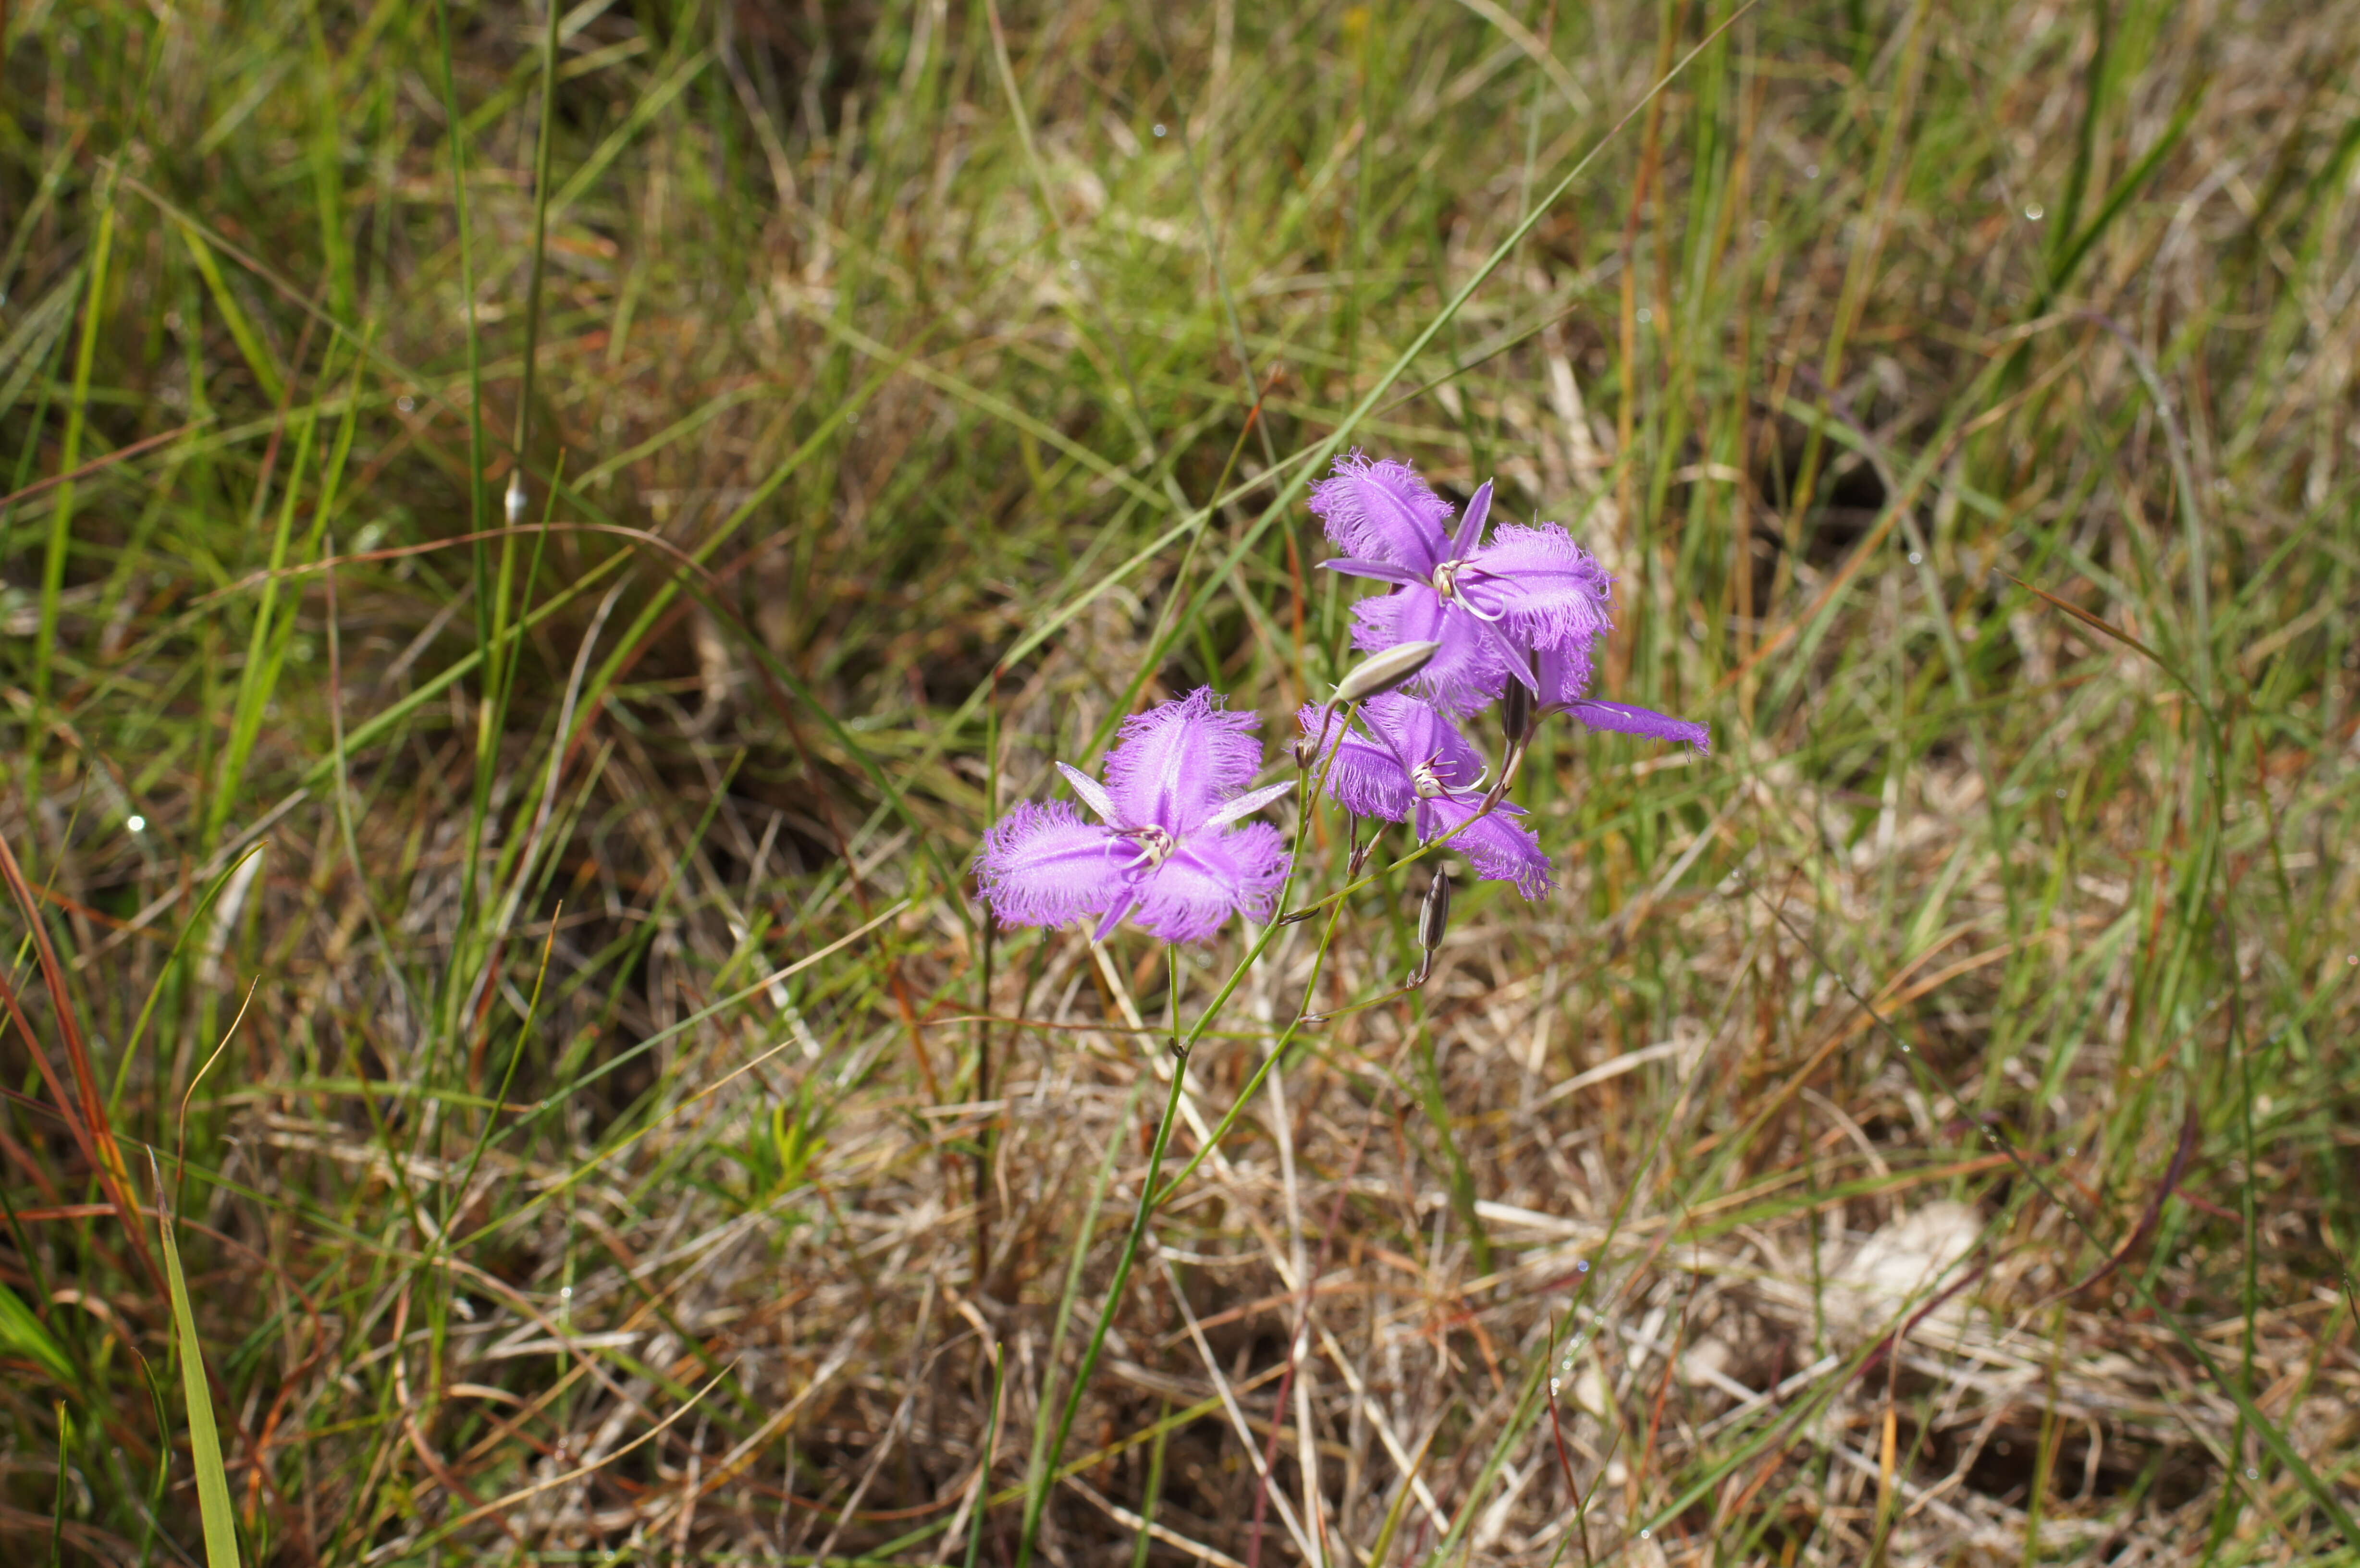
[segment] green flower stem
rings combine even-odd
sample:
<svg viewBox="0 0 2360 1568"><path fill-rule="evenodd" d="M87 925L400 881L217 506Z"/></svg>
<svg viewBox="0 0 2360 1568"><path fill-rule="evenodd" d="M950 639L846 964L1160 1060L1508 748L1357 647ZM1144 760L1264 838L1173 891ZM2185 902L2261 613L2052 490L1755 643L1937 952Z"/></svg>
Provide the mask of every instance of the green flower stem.
<svg viewBox="0 0 2360 1568"><path fill-rule="evenodd" d="M1300 1013L1291 1021L1203 1146L1173 1180L1159 1186L1157 1181L1185 1091L1186 1068L1194 1049L1284 925L1277 920L1265 926L1209 1004L1202 1009L1185 1038L1174 1038L1175 1064L1170 1093L1155 1131L1132 1222L1083 1357L1069 1389L1049 1452L1052 1463L1040 1467L1028 1492L1016 1560L1017 1568L1029 1568L1043 1513L1057 1475L1055 1460L1062 1455L1153 1216L1222 1140L1291 1043L1302 1021ZM1322 751L1323 763L1314 789L1306 792L1298 783L1298 822L1288 870L1275 904L1283 909L1302 856L1314 804L1332 768L1333 753ZM1315 990L1343 909L1340 898L1333 903L1314 961L1308 986ZM1174 968L1169 1004L1176 1008L1178 975ZM1360 708L1356 702L1343 715L1348 731Z"/></svg>
<svg viewBox="0 0 2360 1568"><path fill-rule="evenodd" d="M1157 1182L1185 1091L1186 1069L1193 1050L1284 925L1277 920L1265 926L1214 997L1200 1012L1185 1037L1174 1039L1175 1065L1170 1093L1157 1126L1133 1217L1089 1340L1068 1392L1048 1452L1053 1463L1039 1469L1027 1494L1015 1568L1029 1568L1048 1497L1056 1478L1055 1457L1062 1455L1155 1211L1168 1201L1223 1140L1290 1046L1304 1019L1298 1011L1197 1151L1169 1181ZM1299 790L1300 808L1293 855L1277 902L1283 909L1302 856L1312 811L1331 770L1335 753L1324 746L1324 726L1320 774L1309 791ZM1343 911L1343 896L1376 878L1372 872L1326 899L1329 916L1316 953L1306 996L1315 991ZM1448 834L1413 849L1387 869L1406 866L1443 844L1492 808L1488 802L1482 811ZM1355 703L1343 716L1348 733L1360 707Z"/></svg>
<svg viewBox="0 0 2360 1568"><path fill-rule="evenodd" d="M1055 1462L1060 1459L1149 1225L1156 1194L1155 1177L1164 1159L1185 1090L1187 1059L1185 1048L1175 1062L1170 1092L1157 1126L1139 1202L1102 1308L1072 1384L1049 1453L1051 1463L1040 1468L1028 1493L1016 1561L1021 1568L1030 1562L1043 1512L1057 1475Z"/></svg>

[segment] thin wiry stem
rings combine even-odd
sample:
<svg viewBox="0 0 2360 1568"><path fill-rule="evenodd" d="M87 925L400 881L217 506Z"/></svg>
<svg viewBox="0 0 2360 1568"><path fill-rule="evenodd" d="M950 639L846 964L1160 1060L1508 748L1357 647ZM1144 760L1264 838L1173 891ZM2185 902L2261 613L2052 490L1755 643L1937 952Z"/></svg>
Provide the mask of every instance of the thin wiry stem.
<svg viewBox="0 0 2360 1568"><path fill-rule="evenodd" d="M1050 1464L1042 1467L1030 1485L1016 1561L1019 1568L1029 1564L1054 1472L1093 1374L1153 1213L1213 1149L1292 1041L1300 1016L1287 1028L1206 1144L1174 1180L1159 1188L1156 1181L1183 1095L1187 1064L1195 1045L1285 923L1275 920L1264 926L1214 998L1202 1009L1184 1040L1176 1025L1178 971L1175 957L1166 999L1172 1012L1173 1083L1153 1140L1131 1224L1083 1358L1076 1373L1049 1449ZM1309 796L1302 796L1293 852L1275 903L1281 908L1300 867L1312 809ZM1314 988L1341 912L1339 902L1321 937L1309 985ZM1326 754L1317 784L1323 791L1333 763L1332 754ZM1347 731L1359 709L1356 703L1344 716Z"/></svg>

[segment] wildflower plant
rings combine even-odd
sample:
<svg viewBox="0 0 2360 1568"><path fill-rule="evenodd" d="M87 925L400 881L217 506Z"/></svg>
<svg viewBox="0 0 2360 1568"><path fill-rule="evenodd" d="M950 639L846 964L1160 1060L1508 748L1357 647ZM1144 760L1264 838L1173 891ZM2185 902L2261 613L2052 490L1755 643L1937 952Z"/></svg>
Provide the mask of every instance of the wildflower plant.
<svg viewBox="0 0 2360 1568"><path fill-rule="evenodd" d="M1310 995L1367 854L1356 829L1343 887L1286 915L1277 914L1299 868L1312 805L1324 797L1360 822L1404 824L1417 842L1396 868L1448 843L1479 878L1508 882L1527 898L1543 898L1555 885L1548 852L1507 793L1539 719L1559 712L1591 728L1710 748L1706 725L1590 695L1595 643L1612 626L1612 578L1557 524L1491 526L1494 486L1483 483L1459 513L1407 464L1352 452L1311 492L1310 507L1343 554L1324 567L1391 586L1355 604L1354 644L1368 656L1338 687L1333 700L1299 710L1295 779L1251 788L1264 759L1255 718L1203 687L1126 721L1098 778L1060 760L1056 767L1076 800L1021 802L989 831L975 864L979 896L1004 927L1055 927L1088 919L1090 942L1106 942L1129 922L1170 944L1176 998L1180 944L1210 942L1236 915L1262 925L1240 961L1185 1036L1174 1019L1172 1080L1129 1233L1051 1442L1035 1450L1017 1561L1029 1563L1054 1473L1154 1213L1218 1144L1283 1055L1285 1040L1321 1015L1299 1014L1196 1154L1169 1181L1157 1180L1182 1101L1190 1050L1283 926L1326 909L1328 924L1314 954ZM1420 956L1404 989L1423 985L1444 939L1452 898L1448 870L1437 865L1422 901L1416 934ZM1481 708L1505 698L1507 746L1496 776L1462 725ZM1251 819L1278 803L1302 783L1293 849L1273 823Z"/></svg>

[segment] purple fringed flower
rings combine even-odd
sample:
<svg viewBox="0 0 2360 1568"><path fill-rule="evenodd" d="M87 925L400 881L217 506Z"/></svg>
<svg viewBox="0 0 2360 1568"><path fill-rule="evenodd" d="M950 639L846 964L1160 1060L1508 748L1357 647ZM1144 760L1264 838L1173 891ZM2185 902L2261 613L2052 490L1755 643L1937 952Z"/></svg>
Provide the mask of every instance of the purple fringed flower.
<svg viewBox="0 0 2360 1568"><path fill-rule="evenodd" d="M1291 864L1281 833L1268 822L1238 823L1286 793L1291 781L1240 794L1262 763L1253 713L1224 712L1211 688L1201 689L1126 721L1106 762L1105 785L1060 761L1059 769L1101 822L1092 824L1066 801L1022 802L989 832L976 863L981 896L1005 926L1054 926L1087 915L1101 915L1092 939L1102 942L1127 917L1166 942L1198 942L1212 937L1233 912L1267 920Z"/></svg>
<svg viewBox="0 0 2360 1568"><path fill-rule="evenodd" d="M1611 581L1600 565L1557 525L1502 527L1488 546L1483 539L1493 491L1489 480L1471 497L1454 534L1445 529L1450 508L1407 464L1354 454L1338 459L1333 476L1315 487L1310 504L1336 544L1352 554L1319 564L1346 573L1397 584L1397 592L1357 603L1354 642L1372 652L1409 641L1434 640L1442 646L1411 689L1449 713L1469 713L1498 694L1510 678L1535 684L1526 662L1533 648L1583 648L1610 626Z"/></svg>
<svg viewBox="0 0 2360 1568"><path fill-rule="evenodd" d="M1529 898L1538 898L1553 886L1549 861L1534 834L1514 821L1523 810L1503 800L1479 820L1486 770L1479 753L1445 713L1431 705L1394 692L1371 700L1360 711L1369 733L1353 730L1333 737L1328 767L1328 794L1356 815L1409 822L1420 842L1429 842L1467 825L1449 841L1481 877L1511 881ZM1316 703L1301 710L1297 719L1306 733L1317 736L1331 721Z"/></svg>
<svg viewBox="0 0 2360 1568"><path fill-rule="evenodd" d="M1574 648L1539 650L1534 665L1542 713L1565 712L1590 728L1693 746L1700 753L1710 752L1710 727L1705 724L1676 718L1633 705L1584 697L1592 672L1586 643Z"/></svg>

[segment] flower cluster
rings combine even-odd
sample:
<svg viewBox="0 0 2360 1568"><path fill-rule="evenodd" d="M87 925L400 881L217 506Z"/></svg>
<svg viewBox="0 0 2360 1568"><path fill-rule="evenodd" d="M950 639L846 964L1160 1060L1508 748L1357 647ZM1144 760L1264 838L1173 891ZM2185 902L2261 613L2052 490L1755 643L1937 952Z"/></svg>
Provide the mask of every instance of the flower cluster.
<svg viewBox="0 0 2360 1568"><path fill-rule="evenodd" d="M1549 858L1491 776L1460 722L1512 690L1511 767L1535 717L1563 711L1590 727L1709 747L1706 725L1588 696L1595 640L1611 628L1611 577L1558 525L1502 526L1487 533L1493 485L1482 485L1452 526L1453 508L1404 463L1341 457L1310 500L1332 541L1349 553L1323 566L1394 585L1355 604L1355 644L1375 657L1357 673L1379 692L1360 707L1358 723L1338 728L1334 705L1308 705L1297 715L1312 751L1323 752L1328 795L1356 815L1407 822L1421 843L1446 836L1480 877L1509 881L1532 898L1552 887ZM1291 866L1277 829L1246 818L1284 796L1290 783L1247 789L1262 759L1253 714L1224 711L1218 694L1205 687L1125 722L1100 781L1060 761L1058 768L1096 822L1065 801L1022 802L989 832L976 864L980 895L1005 926L1052 926L1095 915L1100 941L1128 919L1171 942L1207 940L1235 913L1266 920Z"/></svg>
<svg viewBox="0 0 2360 1568"><path fill-rule="evenodd" d="M1332 476L1315 487L1310 506L1345 556L1321 564L1339 572L1393 584L1393 591L1356 603L1354 642L1371 655L1411 642L1436 644L1434 654L1403 690L1368 702L1360 725L1328 743L1333 715L1316 704L1298 715L1306 734L1329 751L1328 791L1355 814L1407 822L1422 843L1447 834L1480 877L1511 881L1530 898L1550 887L1549 860L1515 807L1485 792L1482 757L1458 724L1518 683L1530 693L1525 711L1565 712L1590 727L1710 747L1707 725L1588 696L1595 640L1611 628L1611 576L1561 527L1502 525L1486 536L1494 486L1486 481L1451 527L1452 508L1407 463L1355 453L1338 459Z"/></svg>
<svg viewBox="0 0 2360 1568"><path fill-rule="evenodd" d="M1289 872L1290 856L1275 826L1242 820L1284 795L1292 781L1246 791L1262 759L1254 714L1224 711L1215 691L1202 688L1126 721L1106 762L1105 783L1061 762L1058 769L1098 821L1093 824L1066 801L1022 802L989 833L977 863L979 891L1004 926L1054 926L1089 914L1100 917L1092 940L1102 941L1128 917L1166 942L1209 939L1233 912L1265 920Z"/></svg>

